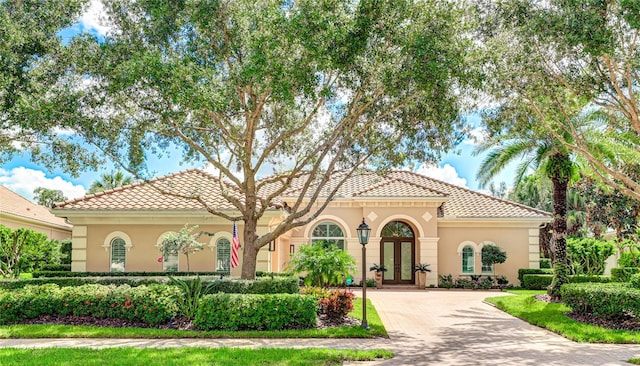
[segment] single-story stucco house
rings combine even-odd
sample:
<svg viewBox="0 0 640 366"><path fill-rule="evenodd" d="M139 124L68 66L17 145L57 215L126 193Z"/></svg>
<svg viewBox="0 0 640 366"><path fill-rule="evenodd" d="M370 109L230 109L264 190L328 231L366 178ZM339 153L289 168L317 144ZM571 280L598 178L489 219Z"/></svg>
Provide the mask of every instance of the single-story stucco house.
<svg viewBox="0 0 640 366"><path fill-rule="evenodd" d="M14 192L6 187L0 185L0 224L13 230L20 228L30 229L47 235L48 239L60 241L71 238L72 226L63 218L57 217L50 212L48 208L34 203Z"/></svg>
<svg viewBox="0 0 640 366"><path fill-rule="evenodd" d="M337 244L356 259L357 268L362 268L361 246L358 241L356 229L364 218L371 229L366 261L367 268L375 263L384 265L390 270L384 274L384 284L415 284L416 278L413 269L415 264L428 263L432 271L427 278L427 285L437 285L439 275L451 274L454 278L474 274L492 274L493 268L483 267L481 260L482 248L487 245L497 245L508 253L506 263L496 265L496 275L506 275L512 284L516 282L518 268L539 268L539 226L552 220L549 213L480 193L408 171L392 171L384 175L369 172L356 175L347 180L324 211L308 225L295 228L278 237L272 251L265 245L258 255L257 270L278 272L285 269L291 256L300 246L319 240L329 240ZM52 212L69 220L73 225L72 271L140 271L187 270L184 256L161 259L157 246L166 234L180 230L185 224L198 225L198 230L211 233L198 238L206 244L205 250L190 256L190 271L230 271L231 276L239 276L242 265L231 269L229 260L232 237L232 222L209 213L196 201L160 193L156 187L198 197L220 210L234 211L233 206L221 198L219 192L223 184L215 177L202 170L193 169L135 184L57 204ZM280 206L267 209L258 226L258 234L265 234L287 214ZM283 204L296 195L295 183L280 199ZM358 283L364 274L354 273L354 280ZM242 243L242 222L238 222L238 230ZM373 273L365 273L366 278L373 278Z"/></svg>

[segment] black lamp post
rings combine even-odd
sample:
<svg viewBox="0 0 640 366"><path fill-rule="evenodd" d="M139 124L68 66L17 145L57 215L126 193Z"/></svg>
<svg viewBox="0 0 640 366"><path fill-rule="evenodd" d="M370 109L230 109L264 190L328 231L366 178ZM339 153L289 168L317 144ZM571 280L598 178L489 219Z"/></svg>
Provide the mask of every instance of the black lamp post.
<svg viewBox="0 0 640 366"><path fill-rule="evenodd" d="M366 245L369 240L369 235L371 230L365 222L364 217L362 222L357 229L357 233L359 241L362 246L362 282L363 286L362 290L363 300L363 311L362 328L369 329L367 321L366 312L366 290L367 286L366 279Z"/></svg>

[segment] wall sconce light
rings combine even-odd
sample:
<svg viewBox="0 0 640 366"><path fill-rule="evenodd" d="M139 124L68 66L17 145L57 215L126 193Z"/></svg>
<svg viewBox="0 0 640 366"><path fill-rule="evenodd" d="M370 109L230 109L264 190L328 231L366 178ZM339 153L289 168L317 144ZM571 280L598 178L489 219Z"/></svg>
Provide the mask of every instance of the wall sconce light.
<svg viewBox="0 0 640 366"><path fill-rule="evenodd" d="M274 252L276 248L275 244L275 240L273 240L269 242L268 247L268 251L273 252Z"/></svg>
<svg viewBox="0 0 640 366"><path fill-rule="evenodd" d="M295 252L295 245L293 244L292 243L289 247L289 252L290 254L294 254Z"/></svg>

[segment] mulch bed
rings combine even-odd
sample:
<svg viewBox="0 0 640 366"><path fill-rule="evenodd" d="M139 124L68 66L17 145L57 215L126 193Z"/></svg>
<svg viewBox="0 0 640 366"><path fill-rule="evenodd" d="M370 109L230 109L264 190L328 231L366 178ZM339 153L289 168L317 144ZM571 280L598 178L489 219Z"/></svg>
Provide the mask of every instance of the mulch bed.
<svg viewBox="0 0 640 366"><path fill-rule="evenodd" d="M154 327L148 324L140 322L133 322L122 319L97 318L88 316L72 316L46 315L20 322L19 324L51 324L66 325L89 326L111 327L118 328L126 327L143 328L154 328ZM317 322L316 329L322 329L345 326L360 325L360 320L352 317L348 316L340 320L332 320L323 315L319 315ZM159 326L155 328L159 329L197 330L192 323L185 318L174 318L171 323Z"/></svg>
<svg viewBox="0 0 640 366"><path fill-rule="evenodd" d="M570 312L564 314L579 322L598 326L609 329L616 330L640 331L640 318L634 316L630 314L623 314L613 319L605 319L589 314L583 315ZM547 294L535 295L535 299L545 302L560 302L553 299Z"/></svg>

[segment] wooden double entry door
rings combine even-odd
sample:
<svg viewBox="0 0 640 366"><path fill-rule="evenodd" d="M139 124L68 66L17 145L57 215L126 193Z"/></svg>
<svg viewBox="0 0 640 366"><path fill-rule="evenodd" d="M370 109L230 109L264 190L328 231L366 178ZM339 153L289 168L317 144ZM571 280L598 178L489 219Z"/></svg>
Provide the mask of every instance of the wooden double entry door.
<svg viewBox="0 0 640 366"><path fill-rule="evenodd" d="M383 237L381 241L381 262L387 268L387 272L384 272L383 279L383 284L406 284L411 285L415 283L415 275L414 271L415 261L415 241L413 237L389 237L385 238Z"/></svg>

